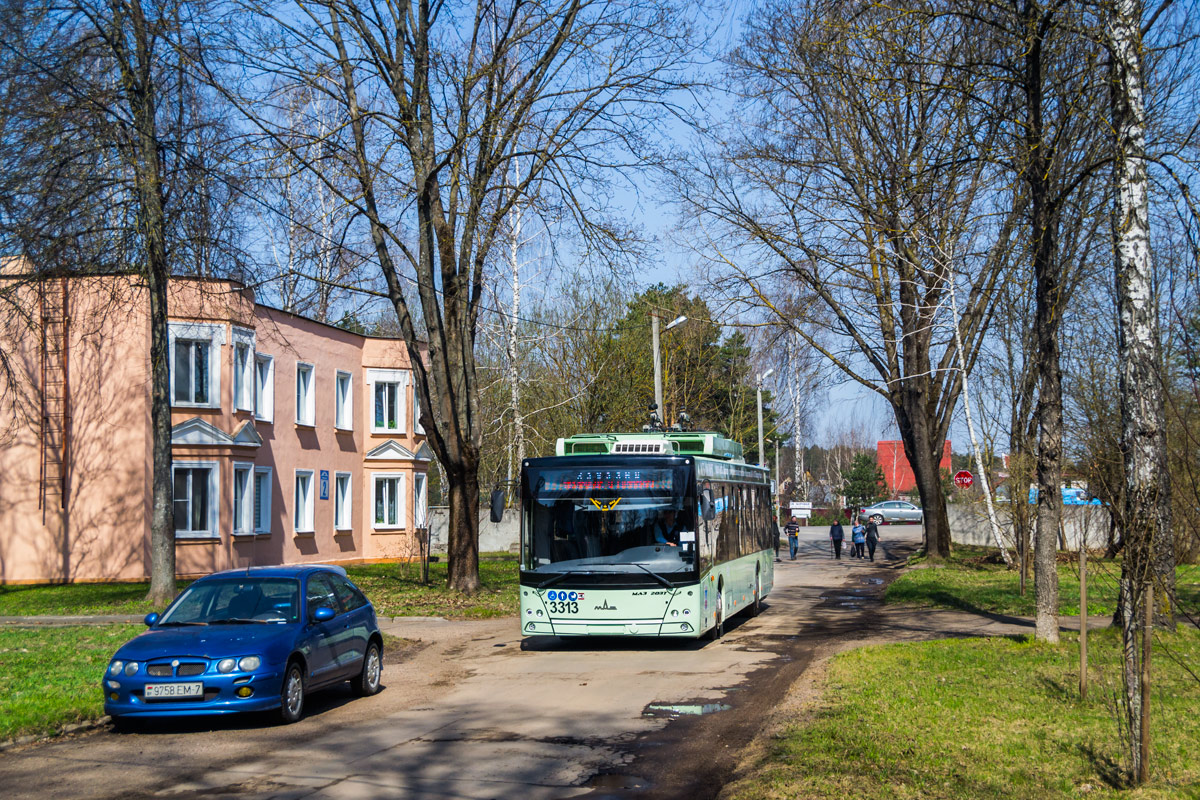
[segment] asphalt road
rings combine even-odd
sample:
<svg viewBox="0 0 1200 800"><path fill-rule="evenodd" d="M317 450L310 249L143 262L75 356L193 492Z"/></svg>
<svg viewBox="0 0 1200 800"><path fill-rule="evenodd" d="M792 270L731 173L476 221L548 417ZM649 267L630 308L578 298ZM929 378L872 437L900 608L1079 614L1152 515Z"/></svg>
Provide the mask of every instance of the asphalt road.
<svg viewBox="0 0 1200 800"><path fill-rule="evenodd" d="M359 700L346 689L330 690L310 697L306 719L285 728L256 717L159 724L126 734L103 730L0 754L0 782L6 798L381 798L533 800L568 798L714 798L736 765L737 753L758 732L765 717L815 658L835 643L861 638L876 622L879 594L919 543L918 526L886 526L876 562L830 559L825 528L803 535L801 557L776 563L776 584L759 618L734 617L726 637L717 643L522 639L515 619L463 622L401 619L384 627L391 632L426 645L385 666L383 693Z"/></svg>

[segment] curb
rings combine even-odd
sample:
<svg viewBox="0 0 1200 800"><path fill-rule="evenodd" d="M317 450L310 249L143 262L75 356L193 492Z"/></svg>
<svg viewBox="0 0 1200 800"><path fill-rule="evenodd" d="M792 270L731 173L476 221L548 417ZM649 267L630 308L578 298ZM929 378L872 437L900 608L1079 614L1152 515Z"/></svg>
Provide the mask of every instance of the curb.
<svg viewBox="0 0 1200 800"><path fill-rule="evenodd" d="M53 733L37 735L28 735L0 742L0 753L16 748L53 739L73 733L84 732L107 726L111 721L110 716L106 715L99 718L78 723L74 723L63 726Z"/></svg>

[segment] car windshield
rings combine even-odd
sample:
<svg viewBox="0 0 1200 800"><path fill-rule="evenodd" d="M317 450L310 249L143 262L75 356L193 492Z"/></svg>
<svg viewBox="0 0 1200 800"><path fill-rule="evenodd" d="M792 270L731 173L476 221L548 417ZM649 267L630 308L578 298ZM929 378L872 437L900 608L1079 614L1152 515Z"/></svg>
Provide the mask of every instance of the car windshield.
<svg viewBox="0 0 1200 800"><path fill-rule="evenodd" d="M234 577L199 581L193 584L170 606L157 623L159 627L176 626L226 624L283 624L296 622L299 617L299 581L291 578L261 578L250 576Z"/></svg>
<svg viewBox="0 0 1200 800"><path fill-rule="evenodd" d="M556 573L567 571L676 573L695 569L696 552L695 502L687 500L688 470L687 466L639 467L615 468L529 469L530 513L526 523L526 568L537 572Z"/></svg>

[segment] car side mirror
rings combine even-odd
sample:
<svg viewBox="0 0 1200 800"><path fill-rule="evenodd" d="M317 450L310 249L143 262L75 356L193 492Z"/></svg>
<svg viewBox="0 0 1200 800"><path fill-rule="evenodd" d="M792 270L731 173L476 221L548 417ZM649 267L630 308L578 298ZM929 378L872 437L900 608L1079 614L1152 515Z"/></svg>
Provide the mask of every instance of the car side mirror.
<svg viewBox="0 0 1200 800"><path fill-rule="evenodd" d="M336 615L333 609L327 606L322 606L317 608L313 614L314 621L319 622L325 622L331 620Z"/></svg>
<svg viewBox="0 0 1200 800"><path fill-rule="evenodd" d="M706 521L710 521L715 518L716 513L714 497L711 489L703 489L700 496L701 516Z"/></svg>
<svg viewBox="0 0 1200 800"><path fill-rule="evenodd" d="M491 493L490 502L490 519L492 523L498 523L502 522L505 505L505 492L500 489L496 489Z"/></svg>
<svg viewBox="0 0 1200 800"><path fill-rule="evenodd" d="M148 627L153 626L160 619L160 615L156 612L151 612L144 617L144 624Z"/></svg>

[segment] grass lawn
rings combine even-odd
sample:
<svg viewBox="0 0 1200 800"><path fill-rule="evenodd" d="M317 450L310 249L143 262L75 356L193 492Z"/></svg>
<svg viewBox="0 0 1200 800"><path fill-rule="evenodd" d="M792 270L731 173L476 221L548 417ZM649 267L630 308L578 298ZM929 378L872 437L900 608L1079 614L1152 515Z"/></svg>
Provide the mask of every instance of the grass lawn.
<svg viewBox="0 0 1200 800"><path fill-rule="evenodd" d="M1009 570L998 560L995 548L955 546L952 556L943 565L911 570L889 585L885 598L888 603L908 603L1032 617L1035 613L1035 599L1031 569L1025 596L1020 596L1018 572ZM1093 559L1088 562L1088 613L1093 616L1111 616L1115 608L1120 561ZM1077 561L1058 565L1059 581L1060 614L1074 616L1079 614L1079 586ZM1200 564L1177 567L1177 593L1182 606L1193 611L1200 607Z"/></svg>
<svg viewBox="0 0 1200 800"><path fill-rule="evenodd" d="M480 560L481 591L473 597L467 597L446 588L447 565L443 562L430 564L430 585L420 584L420 569L418 564L398 563L347 566L347 573L374 603L380 616L439 616L451 618L481 618L516 614L518 610L517 579L517 556L508 554L483 554ZM100 614L141 615L158 609L144 602L149 583L136 583L28 585L0 585L0 616ZM189 582L181 580L177 586L182 590Z"/></svg>
<svg viewBox="0 0 1200 800"><path fill-rule="evenodd" d="M1128 797L1134 799L1200 797L1200 731L1195 712L1200 706L1200 682L1178 664L1200 664L1200 633L1182 627L1179 633L1157 637L1153 666L1151 785L1133 791L1118 788L1123 760L1112 703L1118 674L1118 639L1116 631L1095 632L1089 639L1092 688L1085 703L1077 698L1078 637L1066 636L1058 647L1005 638L956 640L862 648L836 657L830 667L821 702L778 733L762 761L723 797L750 800L805 798L913 798L1018 798L1029 799Z"/></svg>
<svg viewBox="0 0 1200 800"><path fill-rule="evenodd" d="M140 625L108 625L23 628L0 626L0 741L30 734L41 735L53 733L64 725L97 718L103 715L100 681L110 658L120 645L145 628Z"/></svg>
<svg viewBox="0 0 1200 800"><path fill-rule="evenodd" d="M139 625L67 626L26 628L0 627L0 742L27 735L45 736L53 734L65 725L103 717L103 702L100 681L110 658L123 643L145 629ZM384 633L385 663L403 659L420 646L410 641Z"/></svg>

